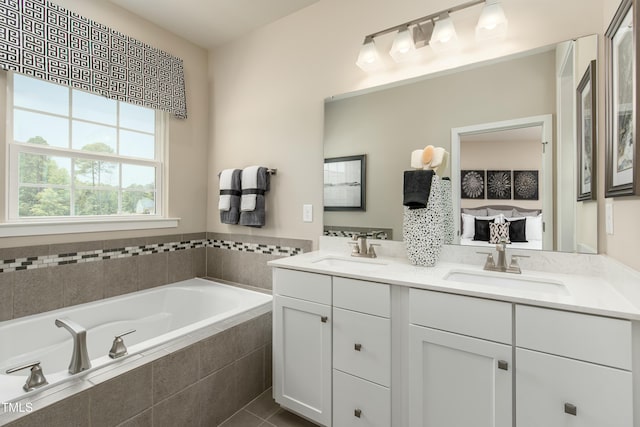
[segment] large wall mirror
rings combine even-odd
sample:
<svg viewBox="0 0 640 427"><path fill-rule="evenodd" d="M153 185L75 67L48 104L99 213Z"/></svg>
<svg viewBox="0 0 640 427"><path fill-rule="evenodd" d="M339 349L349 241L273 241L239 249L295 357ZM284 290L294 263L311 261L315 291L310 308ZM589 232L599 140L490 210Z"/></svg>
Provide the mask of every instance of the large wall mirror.
<svg viewBox="0 0 640 427"><path fill-rule="evenodd" d="M365 92L335 96L325 102L324 158L366 155L366 211L325 211L323 218L325 235L348 235L353 232L384 230L379 236L402 241L403 206L402 201L403 170L410 170L411 151L430 145L444 147L452 156L446 176L450 176L454 190L454 214L459 244L475 244L465 240L463 212L478 215L493 213L497 210L537 216L540 224L532 243L522 248L597 253L597 200L579 200L577 174L577 94L582 77L592 61L597 59L598 43L596 34L492 61L468 66ZM463 193L461 179L474 170L483 180L483 194ZM509 193L494 188L498 180L510 180Z"/></svg>

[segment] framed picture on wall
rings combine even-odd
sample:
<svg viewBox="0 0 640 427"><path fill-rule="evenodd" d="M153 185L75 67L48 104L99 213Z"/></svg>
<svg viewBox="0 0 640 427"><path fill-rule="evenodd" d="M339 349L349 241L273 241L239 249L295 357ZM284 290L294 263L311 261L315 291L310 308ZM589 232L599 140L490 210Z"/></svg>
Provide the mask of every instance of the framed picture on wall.
<svg viewBox="0 0 640 427"><path fill-rule="evenodd" d="M511 170L489 170L487 173L487 199L512 199L512 191Z"/></svg>
<svg viewBox="0 0 640 427"><path fill-rule="evenodd" d="M514 200L539 200L539 183L538 170L523 170L521 171L513 171L513 196Z"/></svg>
<svg viewBox="0 0 640 427"><path fill-rule="evenodd" d="M351 156L331 158L324 159L324 211L366 211L365 197L366 183L366 155Z"/></svg>
<svg viewBox="0 0 640 427"><path fill-rule="evenodd" d="M485 170L461 170L461 198L466 199L485 199Z"/></svg>
<svg viewBox="0 0 640 427"><path fill-rule="evenodd" d="M597 116L596 91L593 87L593 82L596 82L596 61L592 60L578 86L576 95L577 105L577 201L596 200L597 194L596 186L597 166L596 160L597 146Z"/></svg>
<svg viewBox="0 0 640 427"><path fill-rule="evenodd" d="M638 94L637 80L638 72L636 53L640 32L633 30L638 22L638 0L622 0L605 34L606 66L606 136L605 197L629 196L637 194L637 186L640 179L638 160L638 151L636 147L636 129L638 118L636 101Z"/></svg>

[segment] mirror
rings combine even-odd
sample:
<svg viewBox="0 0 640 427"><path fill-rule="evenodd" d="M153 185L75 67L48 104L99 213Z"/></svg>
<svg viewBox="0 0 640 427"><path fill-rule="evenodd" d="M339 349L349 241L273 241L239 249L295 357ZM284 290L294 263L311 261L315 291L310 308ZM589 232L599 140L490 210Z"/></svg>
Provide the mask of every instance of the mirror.
<svg viewBox="0 0 640 427"><path fill-rule="evenodd" d="M364 92L334 96L325 102L324 158L366 155L366 211L325 211L323 217L325 235L348 235L352 232L383 230L382 237L402 241L403 208L402 203L403 171L410 170L411 151L430 145L444 147L452 156L446 175L451 177L454 194L454 216L458 233L457 243L461 243L462 209L490 207L503 210L540 211L543 230L540 241L528 248L574 252L597 253L597 200L579 201L577 191L576 96L579 83L591 61L597 58L597 35L592 35L488 62L475 64ZM461 195L461 171L484 171L484 197L468 198ZM499 175L490 172L501 172L510 179L509 194L488 194L488 181ZM523 191L525 181L528 189Z"/></svg>

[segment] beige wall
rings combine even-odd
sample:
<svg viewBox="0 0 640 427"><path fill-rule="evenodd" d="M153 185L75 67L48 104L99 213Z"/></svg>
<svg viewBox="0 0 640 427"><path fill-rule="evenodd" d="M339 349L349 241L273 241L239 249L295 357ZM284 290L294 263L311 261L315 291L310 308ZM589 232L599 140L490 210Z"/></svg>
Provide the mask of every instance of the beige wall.
<svg viewBox="0 0 640 427"><path fill-rule="evenodd" d="M317 240L322 231L323 100L330 96L422 75L444 69L546 45L577 36L598 32L602 29L602 0L506 0L502 2L509 19L509 41L499 46L483 45L479 48L467 45L460 54L426 60L418 65L393 66L390 70L370 75L364 74L354 63L364 35L457 4L451 0L405 0L394 2L383 0L324 0L251 33L214 51L210 55L212 122L209 181L213 189L209 192L208 231L240 232ZM217 171L229 167L240 167L257 163L279 168L268 198L268 224L263 229L253 230L220 224L216 210ZM461 39L473 41L473 30L479 11L478 7L454 15ZM314 207L314 223L302 223L301 212L303 203L312 203ZM380 41L381 50L389 50L391 39Z"/></svg>
<svg viewBox="0 0 640 427"><path fill-rule="evenodd" d="M178 228L138 231L72 234L15 238L0 238L0 247L24 246L29 245L159 235L175 233L179 234L204 231L206 226L207 152L209 100L206 51L149 22L129 13L107 1L63 0L54 0L57 4L108 26L181 58L184 60L187 97L188 119L182 120L171 118L169 125L169 216L181 218Z"/></svg>
<svg viewBox="0 0 640 427"><path fill-rule="evenodd" d="M540 141L484 141L480 142L472 141L465 141L464 136L460 140L460 170L537 170L539 175L539 184L542 184L542 153ZM527 209L542 209L543 187L539 185L538 192L539 200L502 200L486 199L486 190L484 199L461 199L461 208L472 208L487 205L512 205Z"/></svg>

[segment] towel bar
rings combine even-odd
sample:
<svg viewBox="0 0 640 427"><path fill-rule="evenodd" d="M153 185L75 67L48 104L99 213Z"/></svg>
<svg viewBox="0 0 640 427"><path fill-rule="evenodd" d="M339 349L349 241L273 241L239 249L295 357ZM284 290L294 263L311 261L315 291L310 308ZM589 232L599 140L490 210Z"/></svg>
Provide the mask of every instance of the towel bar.
<svg viewBox="0 0 640 427"><path fill-rule="evenodd" d="M267 169L267 173L273 176L277 174L277 168L272 168L274 169ZM219 178L221 174L221 172L220 171L217 175Z"/></svg>

